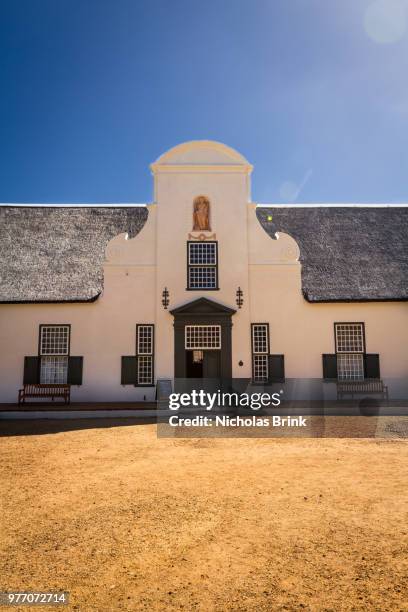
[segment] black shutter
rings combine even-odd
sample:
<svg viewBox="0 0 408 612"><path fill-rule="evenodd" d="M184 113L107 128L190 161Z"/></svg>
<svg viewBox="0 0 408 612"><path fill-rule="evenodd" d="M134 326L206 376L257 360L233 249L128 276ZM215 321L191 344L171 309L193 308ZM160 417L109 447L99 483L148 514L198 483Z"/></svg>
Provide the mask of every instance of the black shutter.
<svg viewBox="0 0 408 612"><path fill-rule="evenodd" d="M284 382L285 380L284 359L284 355L269 355L269 383L278 382Z"/></svg>
<svg viewBox="0 0 408 612"><path fill-rule="evenodd" d="M137 356L122 356L121 369L121 385L137 385Z"/></svg>
<svg viewBox="0 0 408 612"><path fill-rule="evenodd" d="M379 354L365 354L365 378L380 379L380 375Z"/></svg>
<svg viewBox="0 0 408 612"><path fill-rule="evenodd" d="M82 356L77 357L75 356L70 356L68 359L68 374L67 383L73 385L82 385L83 358Z"/></svg>
<svg viewBox="0 0 408 612"><path fill-rule="evenodd" d="M24 359L24 367L23 384L34 384L39 383L40 375L40 357L34 357L26 356Z"/></svg>
<svg viewBox="0 0 408 612"><path fill-rule="evenodd" d="M323 379L337 379L338 375L337 370L337 354L322 354L323 370Z"/></svg>

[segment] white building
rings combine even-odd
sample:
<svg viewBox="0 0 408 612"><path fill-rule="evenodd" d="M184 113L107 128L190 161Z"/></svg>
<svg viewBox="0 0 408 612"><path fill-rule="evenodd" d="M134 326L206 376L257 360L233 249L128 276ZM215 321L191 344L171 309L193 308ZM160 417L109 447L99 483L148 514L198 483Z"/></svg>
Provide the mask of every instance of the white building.
<svg viewBox="0 0 408 612"><path fill-rule="evenodd" d="M154 181L154 202L148 205L70 206L0 206L0 402L16 402L18 389L25 383L72 383L72 401L134 401L154 398L157 378L251 378L260 383L285 379L347 379L380 378L390 383L408 378L408 208L401 206L258 206L251 201L250 180L252 167L241 154L218 142L199 141L180 144L160 157L151 167ZM394 383L394 394L405 393Z"/></svg>

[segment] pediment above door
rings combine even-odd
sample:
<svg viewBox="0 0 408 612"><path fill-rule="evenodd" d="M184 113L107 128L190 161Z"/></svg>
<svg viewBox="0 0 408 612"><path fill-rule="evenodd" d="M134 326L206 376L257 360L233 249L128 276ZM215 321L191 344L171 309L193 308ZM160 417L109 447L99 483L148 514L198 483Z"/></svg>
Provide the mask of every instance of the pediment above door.
<svg viewBox="0 0 408 612"><path fill-rule="evenodd" d="M207 315L230 316L235 314L236 310L204 297L201 297L176 308L171 310L170 313L174 316L179 315L183 315L187 316L192 315Z"/></svg>

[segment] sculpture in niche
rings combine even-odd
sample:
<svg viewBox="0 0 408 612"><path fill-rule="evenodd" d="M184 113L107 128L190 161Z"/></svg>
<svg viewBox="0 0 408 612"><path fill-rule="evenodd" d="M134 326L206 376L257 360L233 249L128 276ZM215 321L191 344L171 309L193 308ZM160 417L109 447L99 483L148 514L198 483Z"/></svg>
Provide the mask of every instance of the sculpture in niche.
<svg viewBox="0 0 408 612"><path fill-rule="evenodd" d="M210 222L210 201L206 196L200 195L195 198L193 206L193 231L211 231Z"/></svg>

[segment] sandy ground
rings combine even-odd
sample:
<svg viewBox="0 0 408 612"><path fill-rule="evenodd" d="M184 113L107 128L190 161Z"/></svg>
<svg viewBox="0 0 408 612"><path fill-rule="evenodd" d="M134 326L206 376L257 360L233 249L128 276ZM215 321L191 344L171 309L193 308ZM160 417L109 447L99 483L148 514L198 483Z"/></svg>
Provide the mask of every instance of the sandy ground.
<svg viewBox="0 0 408 612"><path fill-rule="evenodd" d="M37 424L0 423L5 437L0 438L1 534L0 589L68 590L71 594L69 609L106 611L123 610L198 610L203 611L254 610L408 610L407 576L408 572L408 443L402 439L157 439L155 425L127 425L93 421ZM27 436L27 427L37 431Z"/></svg>

